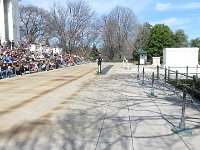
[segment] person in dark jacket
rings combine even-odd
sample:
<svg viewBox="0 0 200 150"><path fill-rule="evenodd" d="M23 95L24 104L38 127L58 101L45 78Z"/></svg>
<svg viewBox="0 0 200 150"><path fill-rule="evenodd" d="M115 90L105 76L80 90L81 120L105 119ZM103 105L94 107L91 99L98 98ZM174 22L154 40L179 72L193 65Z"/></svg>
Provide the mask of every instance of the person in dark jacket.
<svg viewBox="0 0 200 150"><path fill-rule="evenodd" d="M98 73L103 73L101 72L101 68L102 60L101 53L100 52L97 59L98 69Z"/></svg>
<svg viewBox="0 0 200 150"><path fill-rule="evenodd" d="M14 40L12 40L11 45L11 50L14 50L15 45Z"/></svg>

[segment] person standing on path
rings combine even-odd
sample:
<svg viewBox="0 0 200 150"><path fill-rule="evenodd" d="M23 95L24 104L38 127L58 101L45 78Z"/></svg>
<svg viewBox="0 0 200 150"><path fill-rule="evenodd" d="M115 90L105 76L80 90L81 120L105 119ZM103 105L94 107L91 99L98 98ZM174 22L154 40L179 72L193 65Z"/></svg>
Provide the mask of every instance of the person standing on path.
<svg viewBox="0 0 200 150"><path fill-rule="evenodd" d="M98 73L103 73L101 72L101 68L102 60L101 53L99 53L98 56L97 60L98 68Z"/></svg>

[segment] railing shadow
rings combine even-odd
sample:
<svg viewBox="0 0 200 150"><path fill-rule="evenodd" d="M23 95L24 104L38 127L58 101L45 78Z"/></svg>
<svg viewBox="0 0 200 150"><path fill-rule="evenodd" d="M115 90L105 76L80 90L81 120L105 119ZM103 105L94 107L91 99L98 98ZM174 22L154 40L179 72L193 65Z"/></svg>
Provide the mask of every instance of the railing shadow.
<svg viewBox="0 0 200 150"><path fill-rule="evenodd" d="M165 108L168 106L174 106L179 107L179 102L168 98L170 96L165 96L161 99L153 100L148 98L144 90L135 78L132 78L132 75L124 75L112 76L102 80L98 78L78 96L74 96L72 100L69 100L72 104L64 109L65 113L63 115L57 116L55 120L41 119L19 125L8 132L2 133L0 135L0 149L5 150L10 149L21 150L25 150L29 149L34 150L53 150L57 149L64 150L87 150L104 149L108 150L113 149L124 149L122 150L134 149L134 144L135 140L145 140L142 146L148 146L152 148L157 144L157 149L164 147L172 148L172 150L179 140L173 140L173 134L170 130L170 126L176 123L179 117L176 113L170 112ZM159 132L155 129L155 125L158 127L163 126L166 132L163 131ZM191 124L194 120L198 122L199 118L192 117L187 119ZM148 131L141 130L144 125L151 127ZM199 129L199 126L194 126L194 129ZM89 95L88 91L92 91ZM159 143L155 142L159 139Z"/></svg>

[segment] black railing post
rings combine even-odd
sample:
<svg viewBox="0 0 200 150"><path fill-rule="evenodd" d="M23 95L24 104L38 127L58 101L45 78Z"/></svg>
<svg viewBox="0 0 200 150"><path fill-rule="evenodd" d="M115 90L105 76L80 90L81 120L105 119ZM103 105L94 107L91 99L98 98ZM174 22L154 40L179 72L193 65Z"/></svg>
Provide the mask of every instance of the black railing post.
<svg viewBox="0 0 200 150"><path fill-rule="evenodd" d="M138 63L137 74L138 72L137 76L139 79L139 73L140 75L139 68L139 61Z"/></svg>
<svg viewBox="0 0 200 150"><path fill-rule="evenodd" d="M157 80L159 80L159 66L157 64Z"/></svg>
<svg viewBox="0 0 200 150"><path fill-rule="evenodd" d="M144 84L144 68L143 66L142 77L142 84Z"/></svg>
<svg viewBox="0 0 200 150"><path fill-rule="evenodd" d="M195 89L196 78L194 74L193 77L193 88Z"/></svg>
<svg viewBox="0 0 200 150"><path fill-rule="evenodd" d="M176 70L176 83L178 80L178 70Z"/></svg>
<svg viewBox="0 0 200 150"><path fill-rule="evenodd" d="M155 97L153 98L157 97L154 92L154 83L155 79L154 72L152 74L152 81L151 90L149 94L147 95L150 97Z"/></svg>
<svg viewBox="0 0 200 150"><path fill-rule="evenodd" d="M175 91L177 89L178 83L178 70L176 70L176 74L175 85Z"/></svg>
<svg viewBox="0 0 200 150"><path fill-rule="evenodd" d="M186 66L186 80L188 80L188 66Z"/></svg>
<svg viewBox="0 0 200 150"><path fill-rule="evenodd" d="M152 87L153 89L154 81L154 71L152 74Z"/></svg>
<svg viewBox="0 0 200 150"><path fill-rule="evenodd" d="M192 134L192 129L186 129L185 126L185 118L186 120L185 114L186 104L187 100L186 102L186 97L187 91L185 85L183 88L183 95L182 100L183 98L182 105L182 109L181 116L180 120L179 127L174 126L171 130L175 133L179 135L180 136L187 136Z"/></svg>
<svg viewBox="0 0 200 150"><path fill-rule="evenodd" d="M167 76L167 69L165 65L165 73L164 78L166 84Z"/></svg>
<svg viewBox="0 0 200 150"><path fill-rule="evenodd" d="M196 86L195 88L196 79L195 75L193 75L193 79L192 88L192 97L194 100L195 96L195 90Z"/></svg>
<svg viewBox="0 0 200 150"><path fill-rule="evenodd" d="M198 66L197 64L196 73L197 78L198 76Z"/></svg>
<svg viewBox="0 0 200 150"><path fill-rule="evenodd" d="M170 80L170 66L168 66L168 83Z"/></svg>
<svg viewBox="0 0 200 150"><path fill-rule="evenodd" d="M181 120L179 124L179 126L180 130L184 130L185 128L185 114L186 100L186 94L187 92L185 86L183 89L183 97L182 110Z"/></svg>

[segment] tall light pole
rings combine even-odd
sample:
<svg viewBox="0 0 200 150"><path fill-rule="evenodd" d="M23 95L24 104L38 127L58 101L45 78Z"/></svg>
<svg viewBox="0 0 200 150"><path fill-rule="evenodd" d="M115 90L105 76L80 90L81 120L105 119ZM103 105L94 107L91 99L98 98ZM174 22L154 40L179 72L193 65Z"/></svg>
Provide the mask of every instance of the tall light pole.
<svg viewBox="0 0 200 150"><path fill-rule="evenodd" d="M69 34L69 45L70 59L70 66L71 64L71 57L72 53L71 44L71 25L72 21L71 10L71 5L70 7L70 24L68 25L70 25L69 29L70 27L69 31L70 29Z"/></svg>
<svg viewBox="0 0 200 150"><path fill-rule="evenodd" d="M120 56L120 60L121 58L121 39L122 41L121 36L121 28L120 15L121 11L120 13L119 8L117 5L117 8L118 12L117 10L118 15L117 13L118 17L117 15L118 19L118 36L117 34L118 38L118 49Z"/></svg>

